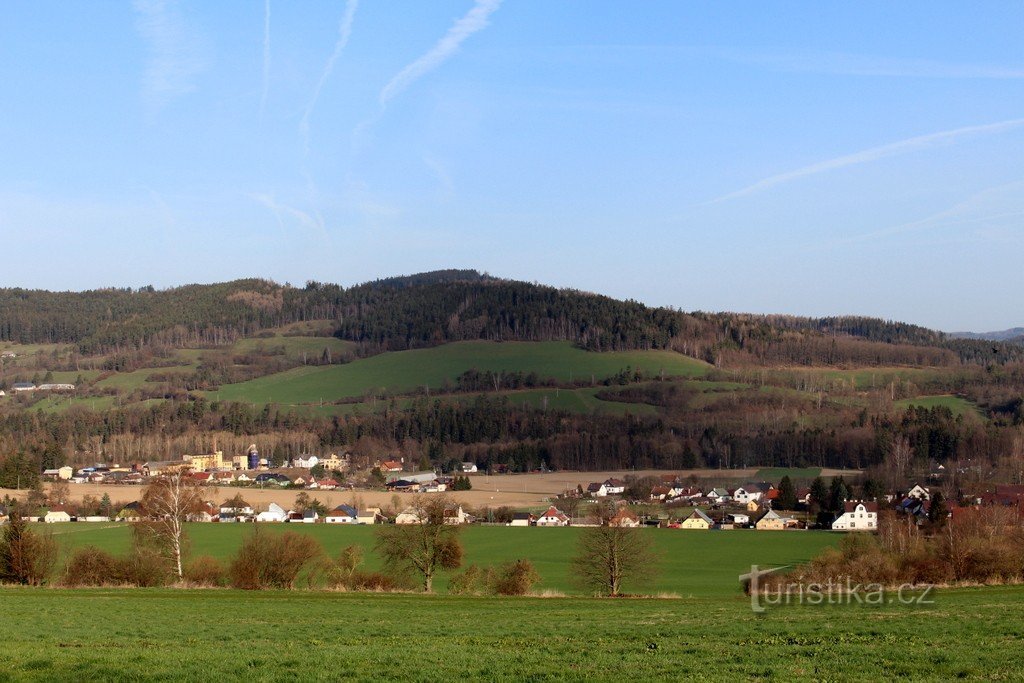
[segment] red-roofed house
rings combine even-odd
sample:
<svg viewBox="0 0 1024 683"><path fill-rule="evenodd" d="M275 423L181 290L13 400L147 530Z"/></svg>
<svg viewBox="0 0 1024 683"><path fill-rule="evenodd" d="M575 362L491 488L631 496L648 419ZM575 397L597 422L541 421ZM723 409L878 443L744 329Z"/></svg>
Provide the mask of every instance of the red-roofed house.
<svg viewBox="0 0 1024 683"><path fill-rule="evenodd" d="M546 512L537 519L536 526L569 526L569 517L552 505Z"/></svg>

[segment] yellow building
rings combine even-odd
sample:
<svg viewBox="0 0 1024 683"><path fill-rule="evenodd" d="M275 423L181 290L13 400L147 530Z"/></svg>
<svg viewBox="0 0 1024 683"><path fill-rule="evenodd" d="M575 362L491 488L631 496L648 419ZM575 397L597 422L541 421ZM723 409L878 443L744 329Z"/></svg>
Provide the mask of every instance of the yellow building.
<svg viewBox="0 0 1024 683"><path fill-rule="evenodd" d="M758 530L782 530L786 528L785 520L773 510L770 510L756 522L755 527Z"/></svg>
<svg viewBox="0 0 1024 683"><path fill-rule="evenodd" d="M192 471L199 472L223 468L224 462L223 452L219 450L211 454L195 455L184 455L183 458L191 467Z"/></svg>
<svg viewBox="0 0 1024 683"><path fill-rule="evenodd" d="M692 513L681 522L679 528L684 529L709 530L714 523L712 519L700 509L694 509Z"/></svg>

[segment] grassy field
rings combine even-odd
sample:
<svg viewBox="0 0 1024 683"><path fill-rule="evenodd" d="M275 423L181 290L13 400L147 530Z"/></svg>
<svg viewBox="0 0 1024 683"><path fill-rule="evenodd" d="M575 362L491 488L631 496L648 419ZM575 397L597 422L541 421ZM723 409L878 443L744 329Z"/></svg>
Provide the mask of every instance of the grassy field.
<svg viewBox="0 0 1024 683"><path fill-rule="evenodd" d="M741 593L725 598L622 600L570 598L493 598L293 592L244 593L235 591L1 589L0 618L8 625L0 659L4 680L419 680L778 680L782 681L977 680L1020 680L1020 651L1024 631L1024 588L989 588L940 592L932 606L861 605L791 606L754 614Z"/></svg>
<svg viewBox="0 0 1024 683"><path fill-rule="evenodd" d="M733 596L739 587L737 577L753 564L777 566L805 561L839 540L840 535L829 532L796 531L773 533L745 530L701 532L672 529L653 529L642 532L650 535L662 559L662 572L651 590L689 596ZM491 565L526 557L535 564L542 578L539 588L569 593L578 592L569 579L569 564L580 528L524 528L473 526L464 529L465 564ZM51 531L65 554L80 546L92 545L120 554L130 549L131 529L125 524L97 525L82 523L67 523L59 525L46 525L43 531ZM261 526L273 534L291 530L313 535L330 555L335 556L345 545L363 545L369 570L379 566L373 552L374 528L369 526L279 524ZM243 524L197 524L188 525L193 555L207 555L226 560L236 552L245 534L252 532L252 526ZM437 583L440 592L448 590L446 578Z"/></svg>
<svg viewBox="0 0 1024 683"><path fill-rule="evenodd" d="M662 351L640 351L609 353L591 353L579 349L566 342L505 342L460 342L427 349L388 353L342 365L299 368L237 384L224 386L217 392L207 393L212 398L258 403L302 404L364 396L374 392L405 392L427 387L435 391L467 370L536 372L538 376L566 381L608 377L627 367L640 368L651 374L664 373L668 376L699 377L707 371L706 363L672 352Z"/></svg>
<svg viewBox="0 0 1024 683"><path fill-rule="evenodd" d="M788 476L795 481L799 479L812 479L821 475L821 468L808 467L806 468L763 468L758 470L757 475L757 480L770 482L777 485L783 476Z"/></svg>
<svg viewBox="0 0 1024 683"><path fill-rule="evenodd" d="M897 401L893 404L902 411L911 406L926 408L943 407L947 408L955 415L961 415L967 417L978 418L983 417L977 406L969 400L953 395L938 395L934 396L925 396Z"/></svg>

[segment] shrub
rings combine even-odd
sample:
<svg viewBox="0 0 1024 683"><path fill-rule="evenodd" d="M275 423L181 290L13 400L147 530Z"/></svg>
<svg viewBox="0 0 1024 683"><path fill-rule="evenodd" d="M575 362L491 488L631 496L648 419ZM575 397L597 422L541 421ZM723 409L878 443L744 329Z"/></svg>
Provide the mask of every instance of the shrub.
<svg viewBox="0 0 1024 683"><path fill-rule="evenodd" d="M193 584L201 586L216 587L224 586L227 581L227 572L220 562L211 556L198 556L186 566L184 573L185 580Z"/></svg>
<svg viewBox="0 0 1024 683"><path fill-rule="evenodd" d="M322 549L316 540L304 534L288 531L276 536L269 536L259 531L258 524L255 531L244 540L238 554L229 567L229 574L231 585L236 588L251 590L270 588L293 588L295 581L303 569L310 565L311 561L322 555Z"/></svg>
<svg viewBox="0 0 1024 683"><path fill-rule="evenodd" d="M125 583L123 575L123 564L120 559L94 546L88 546L78 549L73 553L67 564L60 584L67 587L97 586L121 584Z"/></svg>
<svg viewBox="0 0 1024 683"><path fill-rule="evenodd" d="M503 565L493 578L491 583L492 591L498 595L524 595L530 592L535 584L541 579L539 575L531 562L525 559L521 559Z"/></svg>
<svg viewBox="0 0 1024 683"><path fill-rule="evenodd" d="M160 553L145 549L136 549L122 560L123 572L123 577L126 582L138 587L156 587L166 585L171 574L166 559Z"/></svg>

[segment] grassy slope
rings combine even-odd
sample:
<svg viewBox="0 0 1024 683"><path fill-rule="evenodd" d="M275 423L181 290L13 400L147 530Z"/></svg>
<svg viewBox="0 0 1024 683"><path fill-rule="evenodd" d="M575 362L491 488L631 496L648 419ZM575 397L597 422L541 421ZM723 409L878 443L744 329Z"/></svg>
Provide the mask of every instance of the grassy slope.
<svg viewBox="0 0 1024 683"><path fill-rule="evenodd" d="M897 401L893 404L902 411L911 406L927 408L942 407L948 408L955 415L978 418L983 416L977 406L969 400L953 395L937 395L935 396L925 396Z"/></svg>
<svg viewBox="0 0 1024 683"><path fill-rule="evenodd" d="M758 616L740 594L718 599L636 600L501 598L316 593L105 589L66 591L9 588L1 591L0 619L17 627L7 629L0 662L5 679L86 680L686 680L1015 680L1021 678L1019 648L1024 632L1024 589L1017 587L957 590L939 594L931 607L832 605L776 608Z"/></svg>
<svg viewBox="0 0 1024 683"><path fill-rule="evenodd" d="M536 372L540 376L566 380L609 376L628 366L656 374L663 370L669 376L701 376L706 372L707 364L674 352L658 351L639 351L615 353L591 353L576 348L566 342L511 342L501 343L479 342L461 342L428 349L388 353L342 365L300 368L238 384L225 386L209 395L220 399L260 403L300 404L363 396L371 391L404 392L427 386L436 391L447 381L452 382L464 371L475 368L479 370Z"/></svg>

